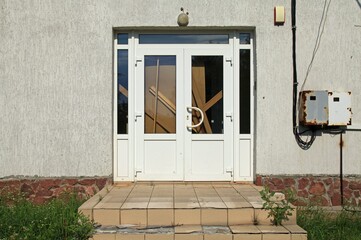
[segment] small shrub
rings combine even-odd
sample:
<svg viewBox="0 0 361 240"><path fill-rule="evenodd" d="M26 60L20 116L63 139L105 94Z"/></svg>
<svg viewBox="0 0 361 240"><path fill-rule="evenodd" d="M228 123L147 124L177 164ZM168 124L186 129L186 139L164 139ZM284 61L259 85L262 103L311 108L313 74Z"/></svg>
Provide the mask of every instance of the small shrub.
<svg viewBox="0 0 361 240"><path fill-rule="evenodd" d="M0 240L7 239L11 240L24 239L44 240L53 239L69 239L67 240L76 239L85 240L92 236L93 232L93 224L84 216L78 213L78 208L82 203L84 201L78 199L75 194L64 194L61 198L52 200L48 203L41 205L35 205L24 198L20 196L0 196Z"/></svg>
<svg viewBox="0 0 361 240"><path fill-rule="evenodd" d="M284 194L285 198L278 199L275 192L271 191L270 191L269 187L266 186L261 192L260 190L261 197L264 201L263 208L268 211L268 219L269 217L272 224L277 226L281 225L283 221L288 220L289 220L288 216L292 216L292 212L294 209L291 204L294 200L294 192L289 189L282 192Z"/></svg>

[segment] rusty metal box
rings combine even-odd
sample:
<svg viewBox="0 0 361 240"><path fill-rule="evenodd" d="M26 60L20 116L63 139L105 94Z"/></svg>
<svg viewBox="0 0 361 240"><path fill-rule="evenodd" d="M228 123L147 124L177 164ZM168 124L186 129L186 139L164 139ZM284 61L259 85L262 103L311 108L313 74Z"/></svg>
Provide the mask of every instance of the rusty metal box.
<svg viewBox="0 0 361 240"><path fill-rule="evenodd" d="M300 101L299 118L300 124L309 126L328 125L328 91L301 91L300 94Z"/></svg>
<svg viewBox="0 0 361 240"><path fill-rule="evenodd" d="M329 118L328 125L331 126L342 126L351 125L351 117L352 113L351 108L351 92L328 92L328 106Z"/></svg>
<svg viewBox="0 0 361 240"><path fill-rule="evenodd" d="M351 92L335 92L324 90L320 91L304 91L300 92L300 97L299 120L300 124L307 126L342 126L351 125Z"/></svg>

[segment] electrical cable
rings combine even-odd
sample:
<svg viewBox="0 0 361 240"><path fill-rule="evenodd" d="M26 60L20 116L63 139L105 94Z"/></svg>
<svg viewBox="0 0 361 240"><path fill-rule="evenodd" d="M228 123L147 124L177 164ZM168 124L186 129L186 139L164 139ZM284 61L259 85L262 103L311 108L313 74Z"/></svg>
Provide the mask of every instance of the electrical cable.
<svg viewBox="0 0 361 240"><path fill-rule="evenodd" d="M309 74L312 68L313 63L321 42L322 36L324 32L325 25L327 18L328 13L330 4L332 0L329 0L327 5L327 0L325 0L322 14L318 30L316 41L311 59L311 60L307 69L307 71L300 91L303 91Z"/></svg>
<svg viewBox="0 0 361 240"><path fill-rule="evenodd" d="M309 149L312 145L316 137L314 129L310 129L311 133L311 137L304 140L302 138L297 125L297 103L298 95L297 97L298 92L297 85L298 87L297 77L297 73L296 52L296 0L292 0L291 3L291 11L292 33L292 49L293 71L293 131L296 141L300 147L304 150L305 150Z"/></svg>

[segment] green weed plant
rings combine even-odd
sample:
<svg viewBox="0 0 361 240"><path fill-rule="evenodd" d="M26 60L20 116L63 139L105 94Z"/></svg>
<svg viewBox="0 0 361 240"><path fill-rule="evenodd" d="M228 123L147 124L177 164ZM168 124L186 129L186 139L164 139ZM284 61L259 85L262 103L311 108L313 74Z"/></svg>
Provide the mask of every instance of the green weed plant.
<svg viewBox="0 0 361 240"><path fill-rule="evenodd" d="M340 211L328 211L320 207L314 206L309 206L307 207L299 208L297 212L297 223L308 232L308 240L361 240L361 213L359 208L349 209L344 209Z"/></svg>
<svg viewBox="0 0 361 240"><path fill-rule="evenodd" d="M0 240L21 240L25 239L34 240L55 240L60 239L73 240L85 240L92 236L93 232L93 223L86 217L78 213L78 208L83 202L82 200L78 199L75 193L73 194L64 194L61 198L52 200L48 203L41 205L36 205L26 200L23 196L14 194L0 194Z"/></svg>
<svg viewBox="0 0 361 240"><path fill-rule="evenodd" d="M292 211L293 213L294 208L291 203L294 199L294 194L292 190L288 189L282 192L285 196L285 198L281 199L277 199L275 196L276 192L270 190L270 189L267 185L260 193L262 200L264 200L263 207L264 210L268 211L268 218L270 218L271 223L276 226L282 225L283 220L284 221L289 220L289 216L292 216Z"/></svg>

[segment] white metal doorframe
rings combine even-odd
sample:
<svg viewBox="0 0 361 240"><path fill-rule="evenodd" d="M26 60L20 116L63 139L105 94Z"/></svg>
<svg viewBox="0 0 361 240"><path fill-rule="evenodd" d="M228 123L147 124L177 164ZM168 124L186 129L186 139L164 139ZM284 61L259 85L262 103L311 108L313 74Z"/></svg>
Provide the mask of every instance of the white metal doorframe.
<svg viewBox="0 0 361 240"><path fill-rule="evenodd" d="M187 48L184 55L185 67L185 108L192 106L192 56L223 56L223 130L224 130L223 134L192 134L191 129L186 129L185 134L185 181L233 181L233 125L233 100L233 76L232 65L233 49L231 44L228 46L215 46L204 48L191 49ZM196 142L201 143L201 142L213 144L217 142L221 144L223 141L223 159L219 159L218 161L222 161L223 168L220 174L216 174L212 173L208 174L200 174L194 167L194 162L197 160L193 154L195 146L191 146ZM192 118L191 113L187 112L187 124L188 126L192 124ZM208 152L213 150L210 148L205 148L200 151ZM201 166L207 171L208 164L206 163Z"/></svg>
<svg viewBox="0 0 361 240"><path fill-rule="evenodd" d="M113 147L114 161L113 163L114 181L135 181L140 179L136 177L136 171L139 170L138 166L135 166L136 162L135 156L138 151L138 147L135 141L136 136L135 129L135 113L136 115L135 106L136 97L135 95L137 80L135 76L135 65L137 61L138 52L150 47L149 45L140 45L138 39L138 33L129 33L129 41L128 46L117 45L117 40L115 36L114 41L114 113L114 136ZM230 47L233 48L233 53L229 56L233 56L232 62L234 66L232 70L233 84L233 118L234 122L233 135L233 159L231 160L234 167L233 172L234 174L233 181L253 181L254 151L254 85L255 81L254 70L254 36L251 32L251 43L248 45L239 44L238 35L240 31L236 31L232 33L228 32L230 35ZM129 49L129 102L129 131L127 135L121 135L117 134L117 78L117 49ZM251 80L251 107L251 134L239 134L239 104L239 49L250 49L251 53ZM154 44L151 47L167 50L174 48L189 49L224 48L224 45L183 44L175 45L170 44L160 45ZM128 151L126 154L126 158L119 162L119 158L124 158L123 152L118 151L118 141L127 142L128 146ZM127 176L119 176L119 169L126 168ZM248 141L245 149L241 149L240 142ZM250 159L243 159L242 151L248 151L246 158ZM186 111L184 105L183 109L178 108L178 111ZM128 161L128 165L123 165L124 161ZM185 113L182 121L186 122ZM174 33L180 33L175 30ZM183 160L186 157L182 156Z"/></svg>
<svg viewBox="0 0 361 240"><path fill-rule="evenodd" d="M183 94L183 50L175 48L171 49L147 48L138 47L136 54L135 94L135 132L135 171L137 180L143 181L168 180L183 180L183 155L184 149L182 127L184 124L182 116L185 115L182 108ZM144 88L145 66L145 56L176 56L176 134L148 134L144 133L144 123L145 119L144 112ZM175 142L175 168L172 173L153 173L147 170L147 159L145 145L151 141L156 149L152 149L160 153L165 150L161 143L171 142ZM158 166L152 166L152 168L161 169L164 167L159 161ZM169 159L170 162L173 159Z"/></svg>

